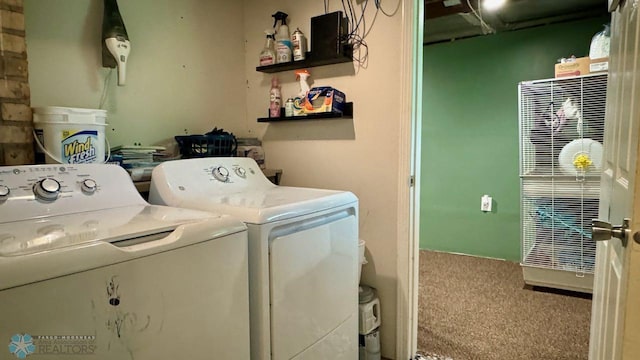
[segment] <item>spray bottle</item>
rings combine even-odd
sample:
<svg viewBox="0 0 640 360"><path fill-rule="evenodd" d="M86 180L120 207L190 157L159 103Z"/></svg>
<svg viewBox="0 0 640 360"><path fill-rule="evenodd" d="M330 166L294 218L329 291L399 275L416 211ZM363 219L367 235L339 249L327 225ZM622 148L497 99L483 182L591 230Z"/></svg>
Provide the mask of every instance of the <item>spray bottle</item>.
<svg viewBox="0 0 640 360"><path fill-rule="evenodd" d="M281 24L277 29L275 37L276 45L275 44L276 54L276 63L284 63L292 61L292 46L290 34L289 29L286 23L286 19L289 14L279 11L272 15L274 18L274 30L276 27L279 20Z"/></svg>
<svg viewBox="0 0 640 360"><path fill-rule="evenodd" d="M274 46L274 42L275 38L273 30L265 30L266 38L264 47L260 54L259 61L260 66L270 65L274 64L276 59L276 55Z"/></svg>
<svg viewBox="0 0 640 360"><path fill-rule="evenodd" d="M300 87L300 91L294 100L293 109L294 115L298 116L305 115L305 110L313 110L313 106L309 101L307 97L310 87L307 81L311 74L308 70L305 69L295 70L295 75L297 80L299 80Z"/></svg>
<svg viewBox="0 0 640 360"><path fill-rule="evenodd" d="M277 77L272 77L271 83L270 96L269 117L276 118L281 116L281 106L282 102L280 85Z"/></svg>
<svg viewBox="0 0 640 360"><path fill-rule="evenodd" d="M310 89L310 87L307 81L311 74L310 73L307 69L301 69L295 71L296 80L299 80L300 89L300 93L298 95L299 98L304 98L307 94Z"/></svg>

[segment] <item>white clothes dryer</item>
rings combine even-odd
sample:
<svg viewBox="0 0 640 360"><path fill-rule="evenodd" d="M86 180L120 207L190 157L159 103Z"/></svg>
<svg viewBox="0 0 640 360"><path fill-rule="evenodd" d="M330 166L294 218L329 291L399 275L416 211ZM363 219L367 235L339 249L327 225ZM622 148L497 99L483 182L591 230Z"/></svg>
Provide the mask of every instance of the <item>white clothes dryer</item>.
<svg viewBox="0 0 640 360"><path fill-rule="evenodd" d="M210 210L231 215L246 222L249 232L250 310L251 328L251 360L287 360L292 359L327 360L355 360L358 355L358 199L350 192L278 186L270 183L252 158L201 158L164 162L153 170L149 198L150 202L188 208Z"/></svg>
<svg viewBox="0 0 640 360"><path fill-rule="evenodd" d="M149 205L139 195L126 171L116 165L41 165L0 167L0 342L10 345L0 347L0 358L92 359L107 360L138 359L249 359L248 247L246 225L232 217L191 210Z"/></svg>

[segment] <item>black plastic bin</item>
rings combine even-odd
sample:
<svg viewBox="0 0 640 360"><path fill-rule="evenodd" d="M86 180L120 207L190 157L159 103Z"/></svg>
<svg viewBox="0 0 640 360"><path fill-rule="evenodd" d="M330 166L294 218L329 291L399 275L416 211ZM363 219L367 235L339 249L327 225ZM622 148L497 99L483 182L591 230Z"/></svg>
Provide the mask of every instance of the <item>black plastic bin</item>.
<svg viewBox="0 0 640 360"><path fill-rule="evenodd" d="M228 157L236 155L237 145L237 141L234 135L230 134L208 134L204 135L194 135L174 136L179 146L180 151L182 158L219 157Z"/></svg>

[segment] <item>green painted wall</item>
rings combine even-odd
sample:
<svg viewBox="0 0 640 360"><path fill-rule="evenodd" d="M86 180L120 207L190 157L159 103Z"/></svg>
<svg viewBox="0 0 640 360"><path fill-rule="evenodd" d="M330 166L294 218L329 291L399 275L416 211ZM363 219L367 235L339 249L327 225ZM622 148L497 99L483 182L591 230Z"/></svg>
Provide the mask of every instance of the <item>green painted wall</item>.
<svg viewBox="0 0 640 360"><path fill-rule="evenodd" d="M557 59L574 54L578 57L588 55L591 38L609 19L598 18L448 42L424 47L422 148L421 159L421 214L420 247L426 249L459 253L518 261L520 257L520 215L518 163L518 126L517 85L520 81L550 78L554 77L554 65ZM487 213L480 212L480 200L483 193L493 196L493 212Z"/></svg>

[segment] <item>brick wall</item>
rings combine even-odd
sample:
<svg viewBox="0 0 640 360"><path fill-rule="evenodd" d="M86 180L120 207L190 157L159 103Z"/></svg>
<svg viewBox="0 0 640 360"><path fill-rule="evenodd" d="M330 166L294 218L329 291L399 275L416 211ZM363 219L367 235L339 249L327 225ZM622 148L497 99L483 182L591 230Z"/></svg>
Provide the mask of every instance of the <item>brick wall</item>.
<svg viewBox="0 0 640 360"><path fill-rule="evenodd" d="M0 0L0 165L34 164L34 155L32 129L32 113L30 105L30 91L28 81L28 73L23 0Z"/></svg>

